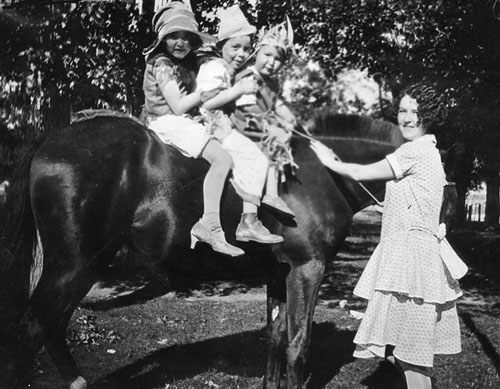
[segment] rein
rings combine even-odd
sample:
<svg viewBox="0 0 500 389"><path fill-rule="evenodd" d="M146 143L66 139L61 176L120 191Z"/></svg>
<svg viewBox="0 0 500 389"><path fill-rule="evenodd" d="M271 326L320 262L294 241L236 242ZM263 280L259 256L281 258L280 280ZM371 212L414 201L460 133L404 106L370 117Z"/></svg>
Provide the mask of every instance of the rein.
<svg viewBox="0 0 500 389"><path fill-rule="evenodd" d="M317 141L312 135L309 130L308 130L304 127L300 126L304 131L303 133L293 128L290 130L295 134L311 141ZM365 185L358 181L354 180L370 197L377 205L383 207L383 203L378 200L375 196ZM342 162L337 156L336 159L340 162Z"/></svg>

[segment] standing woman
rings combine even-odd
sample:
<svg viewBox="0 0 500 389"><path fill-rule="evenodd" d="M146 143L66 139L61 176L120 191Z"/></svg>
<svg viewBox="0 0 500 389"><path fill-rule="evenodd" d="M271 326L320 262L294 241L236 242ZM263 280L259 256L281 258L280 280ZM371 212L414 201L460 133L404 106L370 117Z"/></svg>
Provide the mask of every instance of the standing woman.
<svg viewBox="0 0 500 389"><path fill-rule="evenodd" d="M380 242L371 257L353 293L370 301L354 340L356 347L354 356L359 358L384 357L403 372L409 389L417 388L422 389L431 388L431 371L435 354L455 354L461 351L460 329L455 301L462 295L457 281L453 279L440 257L439 240L437 236L445 177L432 129L441 116L444 109L434 89L421 84L406 87L402 93L397 117L400 131L407 142L383 160L369 165L363 165L340 162L330 149L315 141L311 146L325 166L337 173L358 181L387 180L385 201Z"/></svg>

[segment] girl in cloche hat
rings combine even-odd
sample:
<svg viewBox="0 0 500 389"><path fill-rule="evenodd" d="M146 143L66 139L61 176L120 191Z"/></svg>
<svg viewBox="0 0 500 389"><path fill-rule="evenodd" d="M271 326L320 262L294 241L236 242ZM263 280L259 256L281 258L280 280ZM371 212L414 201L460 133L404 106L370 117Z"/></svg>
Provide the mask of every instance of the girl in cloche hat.
<svg viewBox="0 0 500 389"><path fill-rule="evenodd" d="M182 2L172 1L153 16L153 27L156 37L154 43L144 51L146 63L143 85L145 96L144 115L147 126L155 132L162 141L177 148L184 155L194 158L202 157L210 163L210 168L205 178L203 188L204 209L203 217L191 228L192 248L197 241L207 242L215 251L232 256L243 255L244 251L227 243L221 227L219 216L220 200L227 176L232 165L231 157L221 146L219 142L211 137L196 110L201 103L200 91L195 91L196 59L193 52L204 42L214 39L198 31L198 25L190 8Z"/></svg>

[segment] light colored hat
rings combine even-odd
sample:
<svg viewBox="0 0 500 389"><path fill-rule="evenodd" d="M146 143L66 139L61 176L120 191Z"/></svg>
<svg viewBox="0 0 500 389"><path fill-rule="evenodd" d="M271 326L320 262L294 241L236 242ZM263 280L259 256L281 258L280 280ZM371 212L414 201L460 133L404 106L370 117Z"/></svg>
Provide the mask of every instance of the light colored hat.
<svg viewBox="0 0 500 389"><path fill-rule="evenodd" d="M234 5L230 7L219 9L216 16L219 18L219 28L217 37L219 41L223 41L227 39L239 37L241 36L252 35L256 33L256 28L249 23L238 5Z"/></svg>
<svg viewBox="0 0 500 389"><path fill-rule="evenodd" d="M143 55L148 55L154 51L168 34L181 31L186 31L194 34L199 37L202 43L207 43L215 41L215 38L207 34L200 32L194 14L187 5L180 1L172 1L164 7L158 10L153 17L152 22L153 31L155 32L156 38L152 45L151 45L143 51Z"/></svg>
<svg viewBox="0 0 500 389"><path fill-rule="evenodd" d="M294 36L293 29L289 18L286 15L286 20L282 23L267 29L264 27L260 30L258 35L256 47L257 52L262 46L267 45L272 46L283 49L287 58L291 56L296 56L293 40Z"/></svg>

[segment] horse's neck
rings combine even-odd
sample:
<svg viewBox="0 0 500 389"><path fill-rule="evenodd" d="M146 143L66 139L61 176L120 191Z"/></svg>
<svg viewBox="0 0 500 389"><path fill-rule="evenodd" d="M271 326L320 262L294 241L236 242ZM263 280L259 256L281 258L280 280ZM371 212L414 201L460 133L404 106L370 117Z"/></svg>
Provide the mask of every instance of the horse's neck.
<svg viewBox="0 0 500 389"><path fill-rule="evenodd" d="M363 164L367 164L379 161L395 150L395 146L386 142L370 139L327 136L323 136L319 139L334 151L342 161L347 162ZM353 180L342 177L332 172L332 177L348 202L353 212L357 212L369 205L383 202L385 191L385 182L378 181L363 183L359 183Z"/></svg>
<svg viewBox="0 0 500 389"><path fill-rule="evenodd" d="M384 201L385 184L380 182L360 183L340 176L331 172L332 178L348 203L352 211L355 213L370 205L376 204L380 204Z"/></svg>
<svg viewBox="0 0 500 389"><path fill-rule="evenodd" d="M395 150L395 146L389 143L377 140L362 138L356 138L328 136L319 136L318 139L333 150L342 161L347 162L363 164L373 163L385 158L385 156L391 153Z"/></svg>

